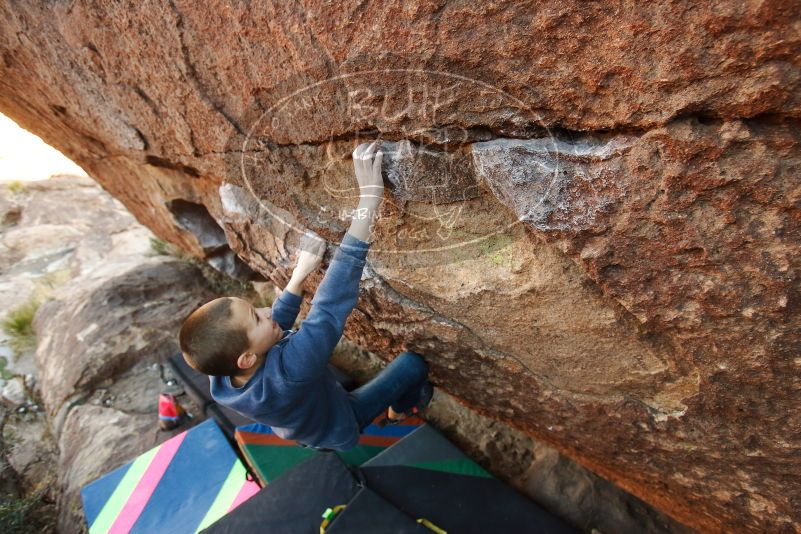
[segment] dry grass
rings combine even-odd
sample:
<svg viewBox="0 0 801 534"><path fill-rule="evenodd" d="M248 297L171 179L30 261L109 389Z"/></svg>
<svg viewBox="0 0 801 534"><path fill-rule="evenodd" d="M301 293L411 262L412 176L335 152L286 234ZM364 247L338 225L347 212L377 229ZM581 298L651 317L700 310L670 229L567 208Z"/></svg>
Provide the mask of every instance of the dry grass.
<svg viewBox="0 0 801 534"><path fill-rule="evenodd" d="M36 337L33 328L33 320L40 304L40 299L33 297L27 301L27 302L12 310L2 322L2 329L9 339L9 345L17 354L35 348L36 344Z"/></svg>

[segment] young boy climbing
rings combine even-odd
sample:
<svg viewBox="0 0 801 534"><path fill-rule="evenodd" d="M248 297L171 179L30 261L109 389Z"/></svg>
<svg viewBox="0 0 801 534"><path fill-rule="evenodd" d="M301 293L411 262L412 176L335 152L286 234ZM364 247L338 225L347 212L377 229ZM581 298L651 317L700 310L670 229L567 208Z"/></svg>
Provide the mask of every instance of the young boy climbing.
<svg viewBox="0 0 801 534"><path fill-rule="evenodd" d="M245 300L234 298L215 299L192 312L183 323L179 337L182 353L190 366L210 376L212 398L254 420L268 425L282 438L296 440L300 445L325 450L348 450L357 444L360 431L386 409L386 421L394 423L427 406L432 396L432 387L427 379L428 367L421 355L408 351L400 354L370 382L348 393L336 380L327 363L343 332L345 323L358 299L359 285L369 246L370 227L383 199L382 155L376 142L360 144L353 152L354 168L360 191L360 199L349 229L344 236L313 299L310 311L297 330L291 329L300 310L303 280L320 265L325 249L325 241L307 235L289 283L271 308L255 308Z"/></svg>

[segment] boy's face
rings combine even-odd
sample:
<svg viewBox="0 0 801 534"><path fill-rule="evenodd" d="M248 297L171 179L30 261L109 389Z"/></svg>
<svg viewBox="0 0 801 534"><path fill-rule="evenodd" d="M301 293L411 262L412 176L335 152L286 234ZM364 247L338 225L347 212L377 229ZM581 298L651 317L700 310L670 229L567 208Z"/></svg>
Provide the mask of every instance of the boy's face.
<svg viewBox="0 0 801 534"><path fill-rule="evenodd" d="M264 353L282 337L284 331L276 322L271 319L272 308L256 308L242 298L231 297L232 324L240 325L246 330L250 345L250 351L260 356Z"/></svg>

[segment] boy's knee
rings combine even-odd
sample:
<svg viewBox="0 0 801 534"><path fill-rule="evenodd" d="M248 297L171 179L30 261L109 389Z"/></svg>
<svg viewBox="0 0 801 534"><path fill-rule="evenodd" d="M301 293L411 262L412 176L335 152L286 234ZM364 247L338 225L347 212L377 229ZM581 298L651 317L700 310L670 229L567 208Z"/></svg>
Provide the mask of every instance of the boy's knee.
<svg viewBox="0 0 801 534"><path fill-rule="evenodd" d="M418 370L421 377L427 376L429 371L429 367L423 356L417 353L410 351L405 351L399 354L398 358L402 358L407 361L404 362L405 365L414 366Z"/></svg>

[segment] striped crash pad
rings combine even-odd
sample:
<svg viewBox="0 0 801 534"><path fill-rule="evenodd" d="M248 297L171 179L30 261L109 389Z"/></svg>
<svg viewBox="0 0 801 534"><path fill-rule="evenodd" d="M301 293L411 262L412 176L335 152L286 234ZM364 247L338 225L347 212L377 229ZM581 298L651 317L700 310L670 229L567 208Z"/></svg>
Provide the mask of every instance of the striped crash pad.
<svg viewBox="0 0 801 534"><path fill-rule="evenodd" d="M214 420L208 420L184 432L177 435L125 465L90 483L81 490L86 520L91 534L139 532L144 533L195 533L208 526L256 493L260 488L255 482L247 480L247 471Z"/></svg>
<svg viewBox="0 0 801 534"><path fill-rule="evenodd" d="M263 485L267 484L289 469L319 452L313 449L301 447L296 441L283 439L273 433L270 427L262 424L252 424L236 428L235 434L236 441L254 473ZM423 420L417 416L408 417L401 423L380 428L376 423L384 417L383 414L376 417L373 422L363 430L357 446L350 450L336 453L347 465L359 466L391 446L423 424Z"/></svg>

